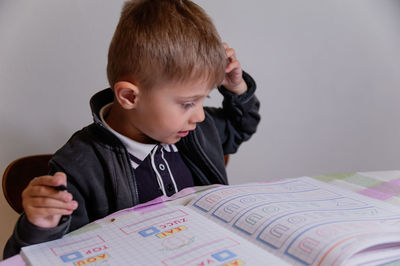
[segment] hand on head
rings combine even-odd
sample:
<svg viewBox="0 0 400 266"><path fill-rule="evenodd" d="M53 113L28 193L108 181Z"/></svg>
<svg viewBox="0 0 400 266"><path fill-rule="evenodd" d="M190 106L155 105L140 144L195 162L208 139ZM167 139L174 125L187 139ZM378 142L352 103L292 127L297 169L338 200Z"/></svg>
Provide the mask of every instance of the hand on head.
<svg viewBox="0 0 400 266"><path fill-rule="evenodd" d="M236 57L236 54L234 49L229 47L228 43L223 43L228 61L228 63L225 72L226 70L225 78L222 83L222 84L225 88L233 93L237 94L241 94L247 91L247 86L245 82L242 77L242 69L240 63Z"/></svg>
<svg viewBox="0 0 400 266"><path fill-rule="evenodd" d="M51 176L50 175L38 177L32 180L22 193L22 204L28 220L36 226L48 228L57 226L60 220L62 215L70 215L77 208L78 204L69 192L65 191L61 191L53 188L62 185L66 185L66 174L58 172Z"/></svg>

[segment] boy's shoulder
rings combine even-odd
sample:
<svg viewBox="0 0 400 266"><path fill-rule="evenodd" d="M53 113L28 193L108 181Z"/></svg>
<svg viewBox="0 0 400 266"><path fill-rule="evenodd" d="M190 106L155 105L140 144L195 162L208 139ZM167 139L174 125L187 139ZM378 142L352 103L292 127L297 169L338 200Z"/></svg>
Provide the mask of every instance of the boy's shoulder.
<svg viewBox="0 0 400 266"><path fill-rule="evenodd" d="M55 153L51 160L51 164L55 164L67 169L79 168L84 166L87 167L98 165L103 158L121 150L121 142L115 137L109 131L98 124L93 123L74 133L68 141L59 149Z"/></svg>
<svg viewBox="0 0 400 266"><path fill-rule="evenodd" d="M104 146L105 148L111 146L116 145L115 138L107 129L96 123L92 123L75 132L70 138L57 152L72 150L70 151L80 150L93 149L93 145L97 146L98 145Z"/></svg>

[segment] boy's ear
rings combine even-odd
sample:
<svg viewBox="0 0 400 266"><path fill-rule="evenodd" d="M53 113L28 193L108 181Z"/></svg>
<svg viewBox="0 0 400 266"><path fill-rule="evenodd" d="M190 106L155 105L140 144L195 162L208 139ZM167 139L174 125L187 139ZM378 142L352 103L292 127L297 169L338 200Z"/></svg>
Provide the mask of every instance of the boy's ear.
<svg viewBox="0 0 400 266"><path fill-rule="evenodd" d="M139 92L139 88L135 85L132 83L125 81L119 81L114 84L114 92L115 98L124 109L131 109L135 108L136 104L137 104Z"/></svg>

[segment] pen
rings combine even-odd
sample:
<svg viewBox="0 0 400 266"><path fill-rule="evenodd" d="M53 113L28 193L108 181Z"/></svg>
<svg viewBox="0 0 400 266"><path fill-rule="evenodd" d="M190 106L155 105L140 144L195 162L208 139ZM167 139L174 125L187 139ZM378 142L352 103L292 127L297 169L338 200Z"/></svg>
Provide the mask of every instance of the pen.
<svg viewBox="0 0 400 266"><path fill-rule="evenodd" d="M63 191L67 190L67 187L64 185L60 185L58 186L54 186L53 188L59 191Z"/></svg>

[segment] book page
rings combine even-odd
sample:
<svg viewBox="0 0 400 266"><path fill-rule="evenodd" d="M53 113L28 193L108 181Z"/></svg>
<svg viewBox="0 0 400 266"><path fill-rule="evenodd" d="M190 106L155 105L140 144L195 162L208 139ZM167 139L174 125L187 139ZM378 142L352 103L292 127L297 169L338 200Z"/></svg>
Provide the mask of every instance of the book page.
<svg viewBox="0 0 400 266"><path fill-rule="evenodd" d="M21 255L32 265L117 265L244 265L264 265L265 261L273 265L290 265L276 257L266 252L250 242L236 235L184 206L163 207L157 208L153 206L152 210L144 213L132 212L122 212L118 215L112 215L97 222L88 225L70 235L58 240L23 248Z"/></svg>
<svg viewBox="0 0 400 266"><path fill-rule="evenodd" d="M398 255L392 256L389 260L400 259L400 210L395 206L382 202L314 180L310 178L305 177L272 182L221 187L209 190L195 199L189 204L192 208L228 229L248 239L262 248L276 255L293 264L312 265L340 265L350 258L356 263L373 261L378 265L381 258L384 263L389 253ZM390 250L382 248L384 243L390 243ZM379 249L370 248L378 245Z"/></svg>

